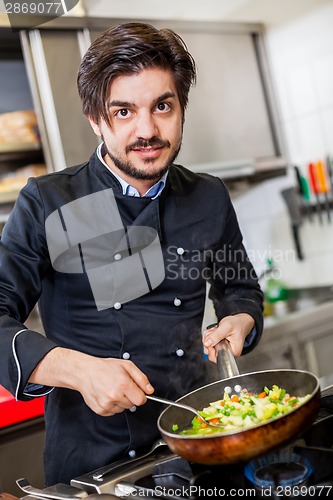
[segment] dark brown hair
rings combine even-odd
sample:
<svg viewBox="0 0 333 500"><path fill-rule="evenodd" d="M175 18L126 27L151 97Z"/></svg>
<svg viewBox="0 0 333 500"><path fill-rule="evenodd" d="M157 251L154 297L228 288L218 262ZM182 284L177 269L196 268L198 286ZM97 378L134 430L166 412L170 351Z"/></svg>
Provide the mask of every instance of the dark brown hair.
<svg viewBox="0 0 333 500"><path fill-rule="evenodd" d="M181 37L169 29L157 29L149 24L141 23L126 23L112 28L102 33L92 44L84 56L79 69L77 81L79 95L82 101L84 114L88 116L98 124L101 117L110 125L109 115L107 106L112 80L121 75L131 75L148 68L157 68L166 69L172 72L183 115L187 106L189 90L196 80L196 69L194 60Z"/></svg>

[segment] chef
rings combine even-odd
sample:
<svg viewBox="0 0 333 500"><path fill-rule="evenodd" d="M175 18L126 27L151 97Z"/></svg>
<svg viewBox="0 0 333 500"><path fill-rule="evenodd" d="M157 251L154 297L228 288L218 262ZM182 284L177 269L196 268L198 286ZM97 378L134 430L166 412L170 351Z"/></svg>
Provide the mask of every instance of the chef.
<svg viewBox="0 0 333 500"><path fill-rule="evenodd" d="M2 234L0 253L0 383L23 402L45 395L45 485L68 483L73 478L127 456L133 457L145 452L159 436L156 422L162 406L145 398L149 394L175 399L209 382L209 372L203 352L214 362L216 342L226 337L236 357L255 348L262 331L262 294L255 273L244 248L236 216L226 188L221 179L205 174L196 174L175 162L180 149L188 95L196 75L195 62L180 37L169 29L158 30L144 23L128 23L111 28L96 39L83 58L78 75L78 89L84 112L102 143L87 162L37 178L31 178L21 192ZM207 282L218 320L218 326L201 334ZM29 330L24 323L37 302L45 334Z"/></svg>

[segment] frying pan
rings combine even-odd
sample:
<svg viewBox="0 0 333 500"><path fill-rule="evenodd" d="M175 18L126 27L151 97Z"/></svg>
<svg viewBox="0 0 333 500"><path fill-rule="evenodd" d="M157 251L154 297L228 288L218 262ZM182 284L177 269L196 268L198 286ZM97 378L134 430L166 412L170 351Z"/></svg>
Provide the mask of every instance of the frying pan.
<svg viewBox="0 0 333 500"><path fill-rule="evenodd" d="M201 410L212 402L223 398L225 387L239 385L252 393L261 393L265 386L270 387L276 385L285 389L289 394L301 397L309 394L310 398L304 403L289 413L273 420L245 430L224 432L211 435L181 435L172 431L172 424L178 424L180 430L191 426L191 421L193 417L190 412L171 406L167 407L160 415L157 423L159 431L170 449L178 455L191 462L210 465L219 464L228 464L246 461L272 450L293 440L306 430L313 422L320 404L320 388L318 378L310 372L291 369L279 369L275 370L260 371L242 375L231 376L204 386L176 400ZM225 355L226 350L219 351ZM229 357L231 351L227 349ZM220 364L218 355L218 367Z"/></svg>

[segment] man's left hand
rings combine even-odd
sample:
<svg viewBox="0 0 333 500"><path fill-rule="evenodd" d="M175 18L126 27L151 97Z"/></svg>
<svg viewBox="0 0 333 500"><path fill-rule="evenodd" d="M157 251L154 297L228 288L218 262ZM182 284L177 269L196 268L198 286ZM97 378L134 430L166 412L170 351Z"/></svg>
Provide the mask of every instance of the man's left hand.
<svg viewBox="0 0 333 500"><path fill-rule="evenodd" d="M247 335L251 332L255 325L254 319L247 312L234 315L224 317L217 325L206 330L203 335L203 345L210 361L216 362L216 352L214 346L223 339L226 339L229 343L232 351L235 357L241 356L245 339Z"/></svg>

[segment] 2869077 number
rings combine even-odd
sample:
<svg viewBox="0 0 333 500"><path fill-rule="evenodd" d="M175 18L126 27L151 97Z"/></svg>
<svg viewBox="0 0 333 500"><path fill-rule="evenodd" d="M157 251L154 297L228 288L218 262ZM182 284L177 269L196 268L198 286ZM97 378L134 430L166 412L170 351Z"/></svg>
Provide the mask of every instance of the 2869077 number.
<svg viewBox="0 0 333 500"><path fill-rule="evenodd" d="M328 485L319 486L309 486L303 485L299 486L295 485L296 486L278 486L275 492L275 496L280 497L291 497L293 498L298 496L300 497L304 496L311 497L326 497L331 496L333 492L332 490L332 486Z"/></svg>
<svg viewBox="0 0 333 500"><path fill-rule="evenodd" d="M6 2L5 5L6 13L9 14L62 14L64 13L58 10L64 5L60 2L25 2L21 3L17 2Z"/></svg>

